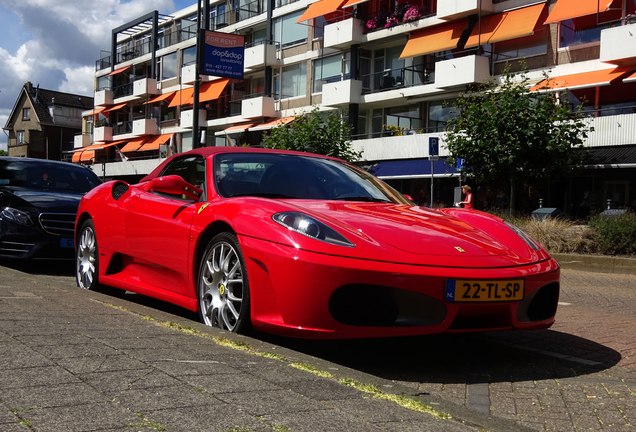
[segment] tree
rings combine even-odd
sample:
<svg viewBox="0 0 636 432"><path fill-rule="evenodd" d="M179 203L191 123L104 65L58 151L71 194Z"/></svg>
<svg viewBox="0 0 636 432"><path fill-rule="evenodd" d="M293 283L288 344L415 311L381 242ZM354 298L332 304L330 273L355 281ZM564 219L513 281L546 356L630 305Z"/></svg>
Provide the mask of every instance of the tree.
<svg viewBox="0 0 636 432"><path fill-rule="evenodd" d="M8 156L8 152L4 150L0 150L0 156Z"/></svg>
<svg viewBox="0 0 636 432"><path fill-rule="evenodd" d="M559 95L553 92L529 92L527 72L514 74L507 67L503 74L503 81L500 85L490 82L460 96L453 105L453 112L457 115L446 123L446 143L451 156L449 163L454 163L458 157L466 160L464 172L473 176L477 182L487 182L495 180L508 180L510 184L510 209L514 209L516 184L520 181L554 178L567 175L582 162L583 152L574 150L581 148L589 130L584 121L581 109L574 113L569 110L563 93Z"/></svg>
<svg viewBox="0 0 636 432"><path fill-rule="evenodd" d="M310 152L335 157L352 162L361 158L361 152L357 152L352 149L350 139L351 128L345 118L337 111L329 111L325 119L320 113L318 107L314 107L311 111L300 116L288 125L280 125L271 129L271 133L263 139L263 147L270 148Z"/></svg>

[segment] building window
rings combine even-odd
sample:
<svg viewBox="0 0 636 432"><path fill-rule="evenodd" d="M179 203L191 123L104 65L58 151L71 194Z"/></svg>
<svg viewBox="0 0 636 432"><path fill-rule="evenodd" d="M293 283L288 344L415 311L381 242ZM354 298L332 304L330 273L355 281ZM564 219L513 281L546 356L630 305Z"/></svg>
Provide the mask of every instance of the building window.
<svg viewBox="0 0 636 432"><path fill-rule="evenodd" d="M210 6L210 29L214 30L220 28L222 28L228 25L228 20L226 16L226 4L222 4L215 6Z"/></svg>
<svg viewBox="0 0 636 432"><path fill-rule="evenodd" d="M306 42L308 37L308 27L305 25L296 23L304 11L303 9L296 12L276 19L274 29L275 40L280 43L283 48L294 45L300 44Z"/></svg>
<svg viewBox="0 0 636 432"><path fill-rule="evenodd" d="M341 55L337 55L315 60L313 63L313 75L314 81L313 92L316 93L322 92L322 88L324 84L350 79L350 53L348 52Z"/></svg>
<svg viewBox="0 0 636 432"><path fill-rule="evenodd" d="M182 67L184 67L190 65L195 64L196 60L196 46L195 46L182 50Z"/></svg>
<svg viewBox="0 0 636 432"><path fill-rule="evenodd" d="M16 142L19 146L20 145L25 143L25 138L24 131L17 131L16 134Z"/></svg>
<svg viewBox="0 0 636 432"><path fill-rule="evenodd" d="M559 48L563 48L591 43L595 43L600 42L600 35L602 30L611 26L607 24L596 25L596 15L593 15L594 20L579 18L575 20L571 19L560 22L560 35Z"/></svg>
<svg viewBox="0 0 636 432"><path fill-rule="evenodd" d="M428 132L440 132L444 131L445 126L448 120L457 116L457 114L451 111L454 110L453 106L454 100L447 101L438 101L429 102L428 117Z"/></svg>
<svg viewBox="0 0 636 432"><path fill-rule="evenodd" d="M23 108L22 113L22 120L30 120L30 108Z"/></svg>
<svg viewBox="0 0 636 432"><path fill-rule="evenodd" d="M158 74L161 78L161 80L165 80L177 77L177 53L175 52L164 56L157 59L157 68Z"/></svg>
<svg viewBox="0 0 636 432"><path fill-rule="evenodd" d="M306 94L306 80L307 76L306 69L306 63L304 62L297 64L282 68L281 72L277 72L274 77L274 86L277 99L282 99L307 95ZM281 83L281 74L282 76L282 86Z"/></svg>

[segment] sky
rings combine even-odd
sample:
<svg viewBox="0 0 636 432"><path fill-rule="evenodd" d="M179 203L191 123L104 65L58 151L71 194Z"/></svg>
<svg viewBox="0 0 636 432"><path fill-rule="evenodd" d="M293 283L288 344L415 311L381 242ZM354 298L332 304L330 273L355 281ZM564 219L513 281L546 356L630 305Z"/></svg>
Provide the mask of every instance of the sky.
<svg viewBox="0 0 636 432"><path fill-rule="evenodd" d="M194 0L0 0L0 128L5 126L23 85L28 81L45 89L89 96L93 96L95 61L100 58L100 51L110 51L111 30L125 23L157 9L160 14L169 15L197 2ZM0 149L6 150L7 136L4 130L0 134Z"/></svg>

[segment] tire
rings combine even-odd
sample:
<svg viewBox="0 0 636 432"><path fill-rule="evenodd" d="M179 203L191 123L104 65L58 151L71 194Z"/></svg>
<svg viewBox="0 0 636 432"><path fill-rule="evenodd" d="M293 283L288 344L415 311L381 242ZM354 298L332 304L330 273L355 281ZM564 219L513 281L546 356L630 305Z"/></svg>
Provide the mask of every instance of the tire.
<svg viewBox="0 0 636 432"><path fill-rule="evenodd" d="M251 328L250 311L250 297L249 286L244 259L237 238L234 234L223 232L215 236L207 246L200 265L197 289L200 319L204 324L237 333L245 333Z"/></svg>
<svg viewBox="0 0 636 432"><path fill-rule="evenodd" d="M82 225L79 235L77 239L78 243L76 249L76 278L78 287L90 290L97 291L99 287L98 277L99 271L99 265L97 240L93 220L89 219Z"/></svg>
<svg viewBox="0 0 636 432"><path fill-rule="evenodd" d="M118 297L123 297L125 290L101 285L98 278L99 272L99 257L97 239L93 220L89 219L84 222L80 230L80 233L77 239L78 242L76 250L76 279L78 287L92 291L96 291Z"/></svg>

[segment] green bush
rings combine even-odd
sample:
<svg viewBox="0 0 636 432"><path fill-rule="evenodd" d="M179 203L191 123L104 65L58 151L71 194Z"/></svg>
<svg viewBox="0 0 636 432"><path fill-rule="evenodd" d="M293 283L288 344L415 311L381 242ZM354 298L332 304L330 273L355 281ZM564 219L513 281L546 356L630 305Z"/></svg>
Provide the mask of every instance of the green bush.
<svg viewBox="0 0 636 432"><path fill-rule="evenodd" d="M608 255L632 255L636 254L636 214L630 212L617 216L596 216L591 218L588 225L598 233L597 243L601 253Z"/></svg>

